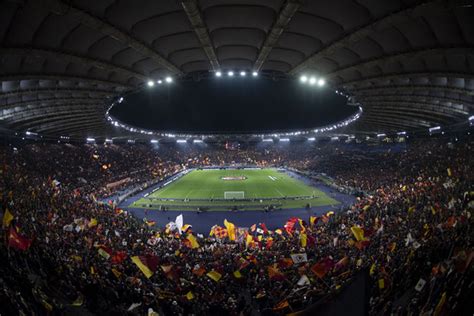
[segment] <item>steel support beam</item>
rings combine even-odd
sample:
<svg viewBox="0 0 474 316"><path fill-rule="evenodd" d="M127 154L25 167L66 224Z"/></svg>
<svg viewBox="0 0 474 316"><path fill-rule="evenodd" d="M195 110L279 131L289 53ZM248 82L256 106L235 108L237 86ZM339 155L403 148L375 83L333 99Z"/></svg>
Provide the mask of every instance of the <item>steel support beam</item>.
<svg viewBox="0 0 474 316"><path fill-rule="evenodd" d="M294 15L303 3L303 0L287 0L284 4L277 17L271 29L267 34L267 36L260 50L257 58L253 67L254 71L259 71L263 65L274 46L277 44L280 37L291 20Z"/></svg>
<svg viewBox="0 0 474 316"><path fill-rule="evenodd" d="M181 4L200 42L202 47L206 54L213 70L216 71L220 69L219 62L214 48L206 25L203 19L197 0L183 0Z"/></svg>

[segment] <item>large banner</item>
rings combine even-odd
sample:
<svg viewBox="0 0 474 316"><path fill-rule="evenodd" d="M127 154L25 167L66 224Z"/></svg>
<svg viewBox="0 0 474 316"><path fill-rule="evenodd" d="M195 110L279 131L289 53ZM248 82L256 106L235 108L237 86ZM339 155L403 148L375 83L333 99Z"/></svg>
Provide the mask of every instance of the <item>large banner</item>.
<svg viewBox="0 0 474 316"><path fill-rule="evenodd" d="M117 186L121 185L130 181L132 179L129 177L122 179L115 182L109 183L105 186L109 189L112 188L113 188Z"/></svg>

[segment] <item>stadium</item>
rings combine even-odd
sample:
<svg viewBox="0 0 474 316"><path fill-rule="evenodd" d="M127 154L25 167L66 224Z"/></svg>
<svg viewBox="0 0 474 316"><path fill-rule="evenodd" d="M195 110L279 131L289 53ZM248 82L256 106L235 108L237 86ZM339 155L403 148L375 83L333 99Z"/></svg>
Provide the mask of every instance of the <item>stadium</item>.
<svg viewBox="0 0 474 316"><path fill-rule="evenodd" d="M472 215L474 208L474 58L474 4L469 0L266 0L100 1L78 0L8 0L0 2L0 175L0 234L0 315L398 315L472 315L474 286Z"/></svg>

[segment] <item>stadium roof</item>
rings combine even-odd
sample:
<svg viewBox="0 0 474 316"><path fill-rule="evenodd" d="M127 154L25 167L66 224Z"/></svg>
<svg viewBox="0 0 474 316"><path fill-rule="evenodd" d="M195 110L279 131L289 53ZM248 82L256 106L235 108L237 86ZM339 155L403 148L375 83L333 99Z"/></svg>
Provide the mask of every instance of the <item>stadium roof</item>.
<svg viewBox="0 0 474 316"><path fill-rule="evenodd" d="M157 80L166 76L189 78L211 71L231 69L257 71L278 77L313 73L325 77L329 87L347 92L363 105L364 112L360 119L346 129L355 132L384 132L423 129L434 126L455 124L467 120L474 111L474 7L471 0L330 0L253 0L136 0L132 1L96 0L8 0L0 3L0 82L0 123L13 130L35 132L54 135L112 137L130 134L107 123L104 115L112 99L127 92L144 86L149 79Z"/></svg>

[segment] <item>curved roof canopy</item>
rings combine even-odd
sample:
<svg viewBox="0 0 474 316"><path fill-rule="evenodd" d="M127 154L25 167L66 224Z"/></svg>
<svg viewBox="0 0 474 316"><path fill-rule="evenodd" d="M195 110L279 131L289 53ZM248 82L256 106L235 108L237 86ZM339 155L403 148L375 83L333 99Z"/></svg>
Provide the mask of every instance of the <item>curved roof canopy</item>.
<svg viewBox="0 0 474 316"><path fill-rule="evenodd" d="M297 77L303 74L313 74L325 77L328 85L354 96L363 106L364 112L360 119L346 128L353 132L390 132L419 129L439 125L449 125L464 121L474 112L474 4L469 0L306 0L138 0L130 1L108 0L9 0L0 2L0 124L14 130L75 137L91 136L104 137L123 136L130 133L116 128L106 122L104 114L114 98L144 86L149 79L157 80L167 76L193 78L210 71L233 69L262 72L270 76Z"/></svg>

